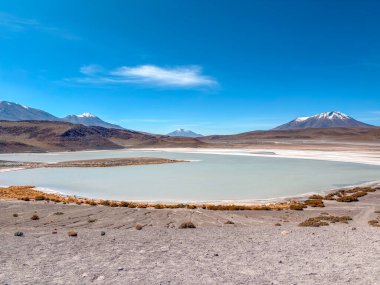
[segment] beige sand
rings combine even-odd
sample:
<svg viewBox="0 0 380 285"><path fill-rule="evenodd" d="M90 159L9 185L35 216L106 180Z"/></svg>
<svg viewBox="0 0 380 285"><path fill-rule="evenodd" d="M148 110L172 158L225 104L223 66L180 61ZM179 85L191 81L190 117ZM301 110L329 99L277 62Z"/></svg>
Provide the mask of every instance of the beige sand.
<svg viewBox="0 0 380 285"><path fill-rule="evenodd" d="M327 200L325 208L309 208L303 211L219 211L179 209L170 210L114 208L101 206L67 205L44 202L27 202L14 200L0 201L0 284L380 284L379 274L380 262L380 228L368 226L368 220L380 218L376 211L380 211L380 191L361 197L358 203L339 203ZM300 228L297 223L323 212L338 216L349 215L354 219L348 224L334 224L318 228ZM190 220L196 225L197 229L178 229L179 224ZM69 237L66 232L71 229L78 231L78 237ZM24 237L13 236L16 231L24 232ZM139 231L134 228L137 223L143 225L143 229ZM33 214L40 216L39 220L30 220ZM101 236L101 231L106 231L105 236ZM61 211L63 215L53 215ZM229 220L235 224L225 224ZM19 217L12 217L16 212Z"/></svg>

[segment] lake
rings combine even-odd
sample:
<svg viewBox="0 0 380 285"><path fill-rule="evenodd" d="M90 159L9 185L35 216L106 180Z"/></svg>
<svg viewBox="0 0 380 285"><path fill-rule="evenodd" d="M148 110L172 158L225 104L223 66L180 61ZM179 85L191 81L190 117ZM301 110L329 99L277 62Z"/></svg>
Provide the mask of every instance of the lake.
<svg viewBox="0 0 380 285"><path fill-rule="evenodd" d="M0 160L54 162L72 160L109 158L118 157L157 157L175 159L192 160L192 162L186 163L117 167L109 168L56 168L34 169L0 173L0 185L33 185L59 191L66 194L97 198L121 200L189 202L238 200L250 201L297 196L307 193L325 191L337 187L373 181L380 180L380 167L376 166L348 163L301 159L277 158L272 155L263 157L240 155L233 155L167 152L159 151L140 151L118 150L116 151L104 151L64 153L30 154L0 154Z"/></svg>

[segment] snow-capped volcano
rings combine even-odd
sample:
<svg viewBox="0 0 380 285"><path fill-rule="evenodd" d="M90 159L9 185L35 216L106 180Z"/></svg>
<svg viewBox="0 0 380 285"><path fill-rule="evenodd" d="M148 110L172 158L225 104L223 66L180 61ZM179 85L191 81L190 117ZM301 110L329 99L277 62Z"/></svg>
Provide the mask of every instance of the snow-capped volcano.
<svg viewBox="0 0 380 285"><path fill-rule="evenodd" d="M72 123L77 124L82 124L88 126L99 126L109 128L124 129L120 126L108 123L102 120L98 117L90 113L85 113L78 115L70 115L63 118L59 118L52 115L51 114L41 110L6 101L0 101L0 120L13 121L24 121L28 120L33 121L63 121Z"/></svg>
<svg viewBox="0 0 380 285"><path fill-rule="evenodd" d="M0 101L0 120L15 121L30 120L53 121L59 121L60 119L44 111L37 109L32 108L18 104L10 102L4 101Z"/></svg>
<svg viewBox="0 0 380 285"><path fill-rule="evenodd" d="M274 128L274 130L286 130L295 129L316 128L327 128L342 127L346 128L367 127L371 127L371 125L358 121L347 115L340 112L333 111L331 112L325 112L308 117L300 117L296 118L288 123Z"/></svg>
<svg viewBox="0 0 380 285"><path fill-rule="evenodd" d="M84 114L77 115L75 116L82 118L95 118L96 116L90 113L82 113Z"/></svg>
<svg viewBox="0 0 380 285"><path fill-rule="evenodd" d="M99 126L107 128L110 128L123 129L122 127L117 125L108 123L102 120L98 117L90 113L82 113L84 114L76 115L69 115L63 118L62 120L68 122L76 124L80 124L88 126Z"/></svg>
<svg viewBox="0 0 380 285"><path fill-rule="evenodd" d="M174 131L167 134L168 136L172 136L187 137L191 137L193 138L198 137L202 137L203 135L196 133L190 130L180 129L178 129Z"/></svg>

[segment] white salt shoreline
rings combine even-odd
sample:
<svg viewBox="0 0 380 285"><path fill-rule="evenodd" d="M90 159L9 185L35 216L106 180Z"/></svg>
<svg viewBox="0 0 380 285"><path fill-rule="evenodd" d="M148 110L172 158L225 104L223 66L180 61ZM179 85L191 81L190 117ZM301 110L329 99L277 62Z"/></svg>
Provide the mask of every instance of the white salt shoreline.
<svg viewBox="0 0 380 285"><path fill-rule="evenodd" d="M375 152L345 151L324 151L302 150L269 149L247 149L209 148L144 148L142 149L127 149L133 151L160 151L167 152L203 154L229 155L246 156L266 157L275 158L283 158L302 159L317 160L352 163L380 166L380 156Z"/></svg>

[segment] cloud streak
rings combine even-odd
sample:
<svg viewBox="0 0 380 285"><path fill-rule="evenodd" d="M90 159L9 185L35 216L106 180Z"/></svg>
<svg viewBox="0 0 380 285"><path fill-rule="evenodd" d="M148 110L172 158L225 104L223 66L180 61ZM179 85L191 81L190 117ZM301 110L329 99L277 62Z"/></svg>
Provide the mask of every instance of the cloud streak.
<svg viewBox="0 0 380 285"><path fill-rule="evenodd" d="M75 35L68 31L57 27L49 26L45 26L40 23L35 19L31 19L21 18L14 15L0 12L0 27L11 31L12 32L23 32L29 30L34 30L50 34L61 37L65 39L72 40L77 40L81 38Z"/></svg>
<svg viewBox="0 0 380 285"><path fill-rule="evenodd" d="M164 67L153 65L123 66L108 71L97 65L88 65L80 67L80 72L86 76L77 78L70 78L66 80L84 84L135 84L149 86L169 87L178 88L214 87L218 85L217 81L210 77L202 74L202 68L199 66Z"/></svg>

